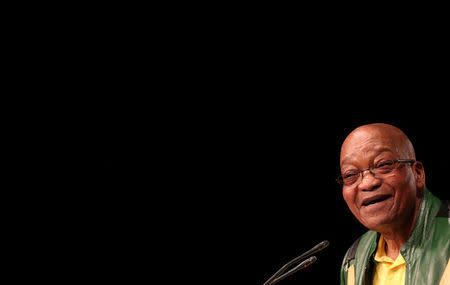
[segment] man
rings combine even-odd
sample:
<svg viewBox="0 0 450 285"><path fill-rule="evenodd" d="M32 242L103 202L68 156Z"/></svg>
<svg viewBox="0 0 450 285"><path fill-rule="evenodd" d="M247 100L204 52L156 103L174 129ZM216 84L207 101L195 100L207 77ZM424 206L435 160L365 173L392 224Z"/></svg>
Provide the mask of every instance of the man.
<svg viewBox="0 0 450 285"><path fill-rule="evenodd" d="M449 262L450 252L450 225L448 201L441 201L425 187L425 172L423 164L416 160L414 148L407 136L399 129L391 125L383 124L371 124L359 127L350 133L342 145L340 157L341 176L337 179L342 186L343 197L352 213L369 231L356 240L345 255L341 270L341 285L352 284L407 284L439 285L450 284L450 267Z"/></svg>

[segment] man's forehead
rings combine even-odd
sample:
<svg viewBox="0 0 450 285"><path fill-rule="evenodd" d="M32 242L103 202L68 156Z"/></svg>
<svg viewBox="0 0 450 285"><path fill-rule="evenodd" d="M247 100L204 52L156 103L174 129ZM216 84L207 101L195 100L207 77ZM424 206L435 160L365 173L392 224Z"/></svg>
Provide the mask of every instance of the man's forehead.
<svg viewBox="0 0 450 285"><path fill-rule="evenodd" d="M406 151L412 155L414 155L414 151L412 145L402 131L392 126L380 124L361 126L348 135L343 144L341 150L341 165L346 161L361 154L366 155L370 155L388 151L399 155Z"/></svg>
<svg viewBox="0 0 450 285"><path fill-rule="evenodd" d="M358 159L359 155L363 155L369 157L373 157L384 152L387 152L394 153L395 151L396 150L388 146L380 146L382 145L371 148L363 149L351 153L343 154L346 156L341 156L341 165L342 165L346 164Z"/></svg>
<svg viewBox="0 0 450 285"><path fill-rule="evenodd" d="M349 152L353 150L359 151L365 148L369 150L383 147L387 148L388 147L394 147L396 139L392 136L382 132L361 130L350 134L343 143L342 147L341 152Z"/></svg>

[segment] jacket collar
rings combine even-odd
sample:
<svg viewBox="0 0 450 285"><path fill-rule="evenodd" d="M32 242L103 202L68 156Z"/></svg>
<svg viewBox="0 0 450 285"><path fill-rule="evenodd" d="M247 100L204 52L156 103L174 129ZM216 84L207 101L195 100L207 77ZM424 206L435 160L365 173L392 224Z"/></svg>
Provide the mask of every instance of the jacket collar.
<svg viewBox="0 0 450 285"><path fill-rule="evenodd" d="M401 249L400 252L403 257L408 264L409 259L414 253L417 250L421 248L423 244L427 241L427 237L429 237L429 233L432 229L433 223L433 219L436 215L439 210L440 204L440 200L431 194L429 190L425 188L424 190L424 194L422 198L417 216L413 230L410 236L406 242Z"/></svg>

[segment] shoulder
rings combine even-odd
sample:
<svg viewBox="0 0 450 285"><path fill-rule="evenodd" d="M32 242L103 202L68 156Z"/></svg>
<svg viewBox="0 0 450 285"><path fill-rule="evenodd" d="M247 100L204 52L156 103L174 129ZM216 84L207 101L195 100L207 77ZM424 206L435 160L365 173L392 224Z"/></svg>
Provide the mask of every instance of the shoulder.
<svg viewBox="0 0 450 285"><path fill-rule="evenodd" d="M438 218L450 218L450 205L449 200L443 200L442 202L441 200L441 205L439 210L436 216Z"/></svg>
<svg viewBox="0 0 450 285"><path fill-rule="evenodd" d="M449 200L443 200L440 206L439 210L436 215L436 221L435 234L439 237L443 237L445 241L446 239L448 242L448 236L450 232L450 205Z"/></svg>
<svg viewBox="0 0 450 285"><path fill-rule="evenodd" d="M343 266L349 266L347 265L358 256L361 252L365 252L369 250L375 244L378 238L378 233L370 230L355 240L352 245L351 245L347 251L343 261Z"/></svg>
<svg viewBox="0 0 450 285"><path fill-rule="evenodd" d="M433 242L441 248L445 246L450 249L450 239L447 238L450 234L450 205L448 200L444 200L441 204L440 208L436 216L436 222L434 230Z"/></svg>
<svg viewBox="0 0 450 285"><path fill-rule="evenodd" d="M359 248L368 246L372 244L378 239L379 233L375 232L376 231L369 230L354 241L352 245L348 250L349 253L355 251Z"/></svg>
<svg viewBox="0 0 450 285"><path fill-rule="evenodd" d="M349 277L351 279L350 284L354 284L354 281L358 274L355 270L359 270L364 262L365 258L364 257L376 244L378 233L373 231L369 231L364 234L355 240L347 251L344 257L342 264L340 273L341 285L346 284Z"/></svg>

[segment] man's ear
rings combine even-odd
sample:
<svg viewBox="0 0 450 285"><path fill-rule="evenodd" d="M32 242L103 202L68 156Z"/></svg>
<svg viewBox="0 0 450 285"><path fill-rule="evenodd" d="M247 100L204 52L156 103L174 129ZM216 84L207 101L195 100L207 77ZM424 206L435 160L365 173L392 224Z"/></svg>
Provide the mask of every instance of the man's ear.
<svg viewBox="0 0 450 285"><path fill-rule="evenodd" d="M420 161L417 161L414 163L412 168L416 183L417 188L420 189L426 188L425 187L425 171L423 165Z"/></svg>

